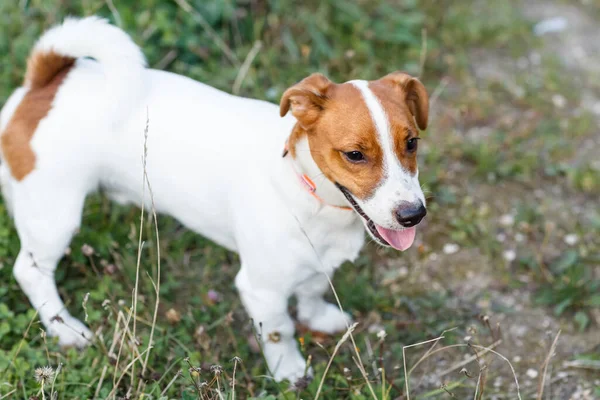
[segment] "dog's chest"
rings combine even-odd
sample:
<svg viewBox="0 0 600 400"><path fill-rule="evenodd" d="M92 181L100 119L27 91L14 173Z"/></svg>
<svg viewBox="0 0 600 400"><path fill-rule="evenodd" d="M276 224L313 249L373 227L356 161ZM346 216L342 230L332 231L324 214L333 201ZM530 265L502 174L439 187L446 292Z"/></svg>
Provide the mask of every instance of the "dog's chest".
<svg viewBox="0 0 600 400"><path fill-rule="evenodd" d="M365 231L362 222L356 218L332 221L328 218L320 219L318 216L308 223L304 224L304 231L307 235L303 238L307 243L311 247L307 250L318 256L317 264L323 267L327 270L332 270L338 267L346 261L354 261L358 256L361 249L364 244Z"/></svg>

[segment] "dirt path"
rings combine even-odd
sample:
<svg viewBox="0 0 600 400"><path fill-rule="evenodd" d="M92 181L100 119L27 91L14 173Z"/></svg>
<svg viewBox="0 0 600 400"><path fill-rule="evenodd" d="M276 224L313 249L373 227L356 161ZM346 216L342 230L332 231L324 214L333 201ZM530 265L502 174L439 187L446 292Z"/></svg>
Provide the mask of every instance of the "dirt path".
<svg viewBox="0 0 600 400"><path fill-rule="evenodd" d="M593 1L569 2L574 4L564 2L528 0L523 2L523 10L526 16L534 21L546 21L553 20L560 25L564 24L564 28L558 32L543 34L543 50L548 53L556 54L571 73L574 89L580 91L582 100L581 108L592 112L600 123L600 45L598 19L597 19L600 8L597 4L594 11ZM578 162L583 163L593 158L600 160L598 156L600 149L600 135L597 130L597 134L587 138L582 145L580 150L577 154ZM588 4L589 8L584 8L581 4Z"/></svg>
<svg viewBox="0 0 600 400"><path fill-rule="evenodd" d="M488 315L493 325L498 324L502 332L502 344L496 349L511 361L519 378L522 398L535 398L541 375L539 371L550 351L551 345L559 330L561 334L548 370L544 399L600 399L600 371L573 367L576 355L600 352L600 313L598 309L591 311L592 326L581 333L573 321L573 315L556 317L551 308L534 304L533 293L537 287L530 271L525 271L517 265L522 255L531 253L542 261L555 260L579 243L592 243L598 251L597 226L590 221L599 211L597 196L576 191L563 180L552 178L524 183L507 181L474 182L466 177L473 174L473 165L466 165L459 159L448 167L447 181L455 192L467 197L457 210L445 210L444 219L459 218L468 206L476 209L473 219L481 215L492 221L483 229L487 234L495 236L493 245L501 247L502 260L494 259L494 253L476 247L463 247L454 244L437 225L441 221L429 221L422 244L433 249L424 262L415 261L408 279L433 291L447 290L476 313ZM590 164L600 174L600 43L599 7L596 16L579 2L525 0L521 3L522 11L534 24L542 45L520 60L487 49L474 53L470 61L477 87L499 82L507 92L519 97L524 89L519 86L519 78L526 74L527 81L544 80L542 75L548 71L539 65L552 56L559 61L568 81L580 100L568 114L576 116L584 112L592 113L596 126L573 138L577 143L573 154L563 160L571 169ZM502 129L502 119L509 119L508 127L519 127L527 117L517 108L500 102L489 126L466 127L460 134L476 143L488 140L494 129ZM516 398L514 380L508 366L498 359L491 364L488 387L493 387L487 398ZM536 220L528 224L517 220L521 203L529 203L547 232L535 232ZM558 88L550 97L557 110L564 114L570 99ZM447 370L452 363L442 357L437 360L436 372ZM455 118L442 112L438 116L437 126L444 128L444 118ZM540 33L544 26L559 28L552 32ZM456 93L465 92L465 87L449 87ZM600 275L600 265L591 265L596 276ZM440 381L431 381L428 388L440 387ZM561 131L569 136L569 126L561 126ZM474 337L485 336L485 332L473 332ZM544 123L533 116L532 123Z"/></svg>

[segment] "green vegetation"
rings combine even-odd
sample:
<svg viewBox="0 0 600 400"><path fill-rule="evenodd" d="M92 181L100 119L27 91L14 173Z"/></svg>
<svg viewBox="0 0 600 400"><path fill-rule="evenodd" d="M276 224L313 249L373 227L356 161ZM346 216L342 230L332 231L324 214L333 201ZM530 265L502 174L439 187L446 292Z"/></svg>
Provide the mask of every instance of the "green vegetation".
<svg viewBox="0 0 600 400"><path fill-rule="evenodd" d="M403 254L369 245L355 264L344 264L333 280L343 306L360 322L354 336L376 398L396 399L406 392L404 362L409 371L433 344L404 347L434 338L449 329L437 346L458 346L429 356L410 374L410 398L472 398L475 392L515 399L514 377L502 358L477 353L465 372L453 367L480 346L492 346L512 361L520 382L532 379L527 369L539 370L559 327L570 340L558 341L557 359L597 361L598 344L591 332L598 329L600 266L600 174L586 142L597 134L597 117L581 107L582 89L577 71L571 71L534 35L517 1L373 1L144 0L14 0L0 3L0 105L22 81L27 55L39 34L68 15L100 14L121 25L143 49L152 67L177 72L227 91L276 102L287 87L316 70L335 80L373 79L398 69L420 76L432 96L431 128L422 135L420 173L431 197L427 220L413 249ZM60 290L71 312L87 322L98 335L97 343L84 351L62 351L45 333L10 272L20 245L11 221L0 203L0 399L51 398L53 391L59 399L118 398L170 399L225 398L314 398L332 350L343 335L325 338L307 333L299 334L304 354L311 356L316 380L293 390L270 381L253 332L232 284L238 265L238 258L164 216L158 217L162 271L159 314L146 373L140 375L149 338L153 317L158 254L152 218L144 220L136 338L127 337L135 278L141 211L113 204L97 194L86 203L83 225L57 272ZM324 382L320 398L372 399L372 393L353 359L356 355L348 342L341 347ZM524 398L535 398L538 379L520 388ZM585 367L571 377L573 385L591 381ZM240 73L243 61L254 52L247 73ZM40 369L48 365L54 369L54 378ZM600 22L600 11L587 13ZM478 358L488 367L477 368Z"/></svg>

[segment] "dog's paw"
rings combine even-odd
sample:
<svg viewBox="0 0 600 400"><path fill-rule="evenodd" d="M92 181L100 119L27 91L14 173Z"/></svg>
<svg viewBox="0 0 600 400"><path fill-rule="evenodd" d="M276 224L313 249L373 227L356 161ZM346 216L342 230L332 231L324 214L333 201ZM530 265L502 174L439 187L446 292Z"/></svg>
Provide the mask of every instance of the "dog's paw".
<svg viewBox="0 0 600 400"><path fill-rule="evenodd" d="M347 313L342 311L335 305L329 303L325 303L314 316L308 320L302 322L307 325L308 328L314 331L330 334L338 332L345 331L352 322L351 316Z"/></svg>
<svg viewBox="0 0 600 400"><path fill-rule="evenodd" d="M287 379L292 386L300 385L303 382L311 380L313 375L312 367L307 368L305 360L301 357L300 357L284 362L280 362L273 372L274 378L277 382L281 382Z"/></svg>
<svg viewBox="0 0 600 400"><path fill-rule="evenodd" d="M73 347L82 348L92 343L93 334L87 327L87 326L77 319L70 316L62 316L53 318L47 325L48 335L52 337L58 337L58 342L61 347L66 348Z"/></svg>
<svg viewBox="0 0 600 400"><path fill-rule="evenodd" d="M312 369L308 368L305 360L300 353L294 340L287 339L276 343L270 342L264 343L264 354L271 373L273 374L273 378L278 382L288 380L293 385L307 377L312 377Z"/></svg>

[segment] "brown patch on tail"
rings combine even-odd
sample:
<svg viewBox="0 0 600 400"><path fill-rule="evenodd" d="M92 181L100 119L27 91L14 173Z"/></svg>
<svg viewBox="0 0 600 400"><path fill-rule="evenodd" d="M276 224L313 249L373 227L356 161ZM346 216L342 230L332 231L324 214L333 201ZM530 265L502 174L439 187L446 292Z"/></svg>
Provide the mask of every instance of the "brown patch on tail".
<svg viewBox="0 0 600 400"><path fill-rule="evenodd" d="M24 86L28 86L31 90L43 88L47 85L62 71L70 67L74 64L75 60L74 58L63 56L51 51L42 53L36 52L29 57L27 64L27 68L25 77Z"/></svg>
<svg viewBox="0 0 600 400"><path fill-rule="evenodd" d="M30 142L40 122L50 111L55 95L64 79L75 62L74 58L59 55L53 52L34 53L28 61L27 70L24 85L29 89L14 112L1 138L2 152L13 177L18 181L22 180L34 169L36 156L31 147Z"/></svg>

